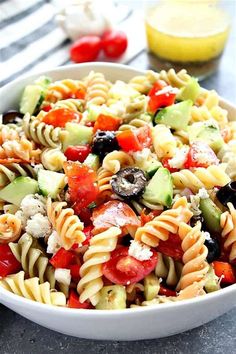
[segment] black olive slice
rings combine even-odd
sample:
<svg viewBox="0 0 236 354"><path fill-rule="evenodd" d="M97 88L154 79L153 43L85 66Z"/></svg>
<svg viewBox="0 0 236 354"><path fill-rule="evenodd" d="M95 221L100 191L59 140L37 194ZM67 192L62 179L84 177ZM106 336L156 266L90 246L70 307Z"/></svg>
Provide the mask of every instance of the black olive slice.
<svg viewBox="0 0 236 354"><path fill-rule="evenodd" d="M134 198L140 196L143 192L145 188L147 181L146 177L144 173L141 169L134 167L135 168L129 167L128 168L124 168L119 171L116 175L114 175L111 181L111 185L114 192L119 196L125 198Z"/></svg>
<svg viewBox="0 0 236 354"><path fill-rule="evenodd" d="M207 262L210 263L211 263L216 260L220 257L220 246L219 242L216 238L212 238L208 237L210 238L206 238L204 243L205 245L208 249Z"/></svg>
<svg viewBox="0 0 236 354"><path fill-rule="evenodd" d="M3 124L13 123L17 123L16 117L17 118L22 118L23 116L24 115L19 112L15 110L10 110L8 111L4 113L3 112L2 118L3 116Z"/></svg>
<svg viewBox="0 0 236 354"><path fill-rule="evenodd" d="M119 147L117 139L116 140L115 132L111 131L102 131L98 130L95 135L93 140L92 149L92 153L97 154L101 160L110 152L114 150L119 150Z"/></svg>
<svg viewBox="0 0 236 354"><path fill-rule="evenodd" d="M219 201L225 206L227 206L227 203L231 202L234 206L236 209L236 181L233 181L222 187L217 191L216 196Z"/></svg>

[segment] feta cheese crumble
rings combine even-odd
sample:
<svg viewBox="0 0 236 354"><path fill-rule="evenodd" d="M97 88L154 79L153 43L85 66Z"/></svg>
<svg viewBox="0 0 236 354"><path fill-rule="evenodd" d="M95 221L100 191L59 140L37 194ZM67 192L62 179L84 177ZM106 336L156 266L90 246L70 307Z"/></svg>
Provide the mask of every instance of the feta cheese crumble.
<svg viewBox="0 0 236 354"><path fill-rule="evenodd" d="M20 206L23 213L26 218L33 216L38 213L45 215L46 213L46 203L45 198L44 198L37 194L33 195L34 194L29 194L23 199Z"/></svg>
<svg viewBox="0 0 236 354"><path fill-rule="evenodd" d="M45 237L49 236L52 230L51 229L51 225L47 216L45 216L39 213L36 214L31 217L31 218L27 220L27 225L26 223L25 231L31 235L32 237L37 238Z"/></svg>
<svg viewBox="0 0 236 354"><path fill-rule="evenodd" d="M60 237L57 233L56 231L53 231L49 237L47 243L47 253L51 254L55 254L61 247L62 246Z"/></svg>
<svg viewBox="0 0 236 354"><path fill-rule="evenodd" d="M139 241L132 240L129 247L128 254L133 257L140 261L149 260L153 254L153 253L148 246L145 245L140 243Z"/></svg>
<svg viewBox="0 0 236 354"><path fill-rule="evenodd" d="M66 285L69 286L71 282L71 278L70 269L58 268L56 268L55 271L55 280L58 281L58 282Z"/></svg>
<svg viewBox="0 0 236 354"><path fill-rule="evenodd" d="M176 151L175 156L171 159L168 160L169 166L172 168L176 168L180 169L184 167L184 164L186 160L189 149L189 147L188 146L184 146L180 148L177 148Z"/></svg>
<svg viewBox="0 0 236 354"><path fill-rule="evenodd" d="M199 191L197 195L200 197L198 198L205 199L209 198L209 195L206 189L205 188L201 188L200 190L199 188Z"/></svg>
<svg viewBox="0 0 236 354"><path fill-rule="evenodd" d="M206 240L210 240L211 238L211 237L210 233L205 231L206 232L203 232L205 239Z"/></svg>
<svg viewBox="0 0 236 354"><path fill-rule="evenodd" d="M169 85L167 86L166 86L162 89L156 92L155 95L157 96L159 95L171 93L172 94L178 94L180 90L177 88L173 87Z"/></svg>

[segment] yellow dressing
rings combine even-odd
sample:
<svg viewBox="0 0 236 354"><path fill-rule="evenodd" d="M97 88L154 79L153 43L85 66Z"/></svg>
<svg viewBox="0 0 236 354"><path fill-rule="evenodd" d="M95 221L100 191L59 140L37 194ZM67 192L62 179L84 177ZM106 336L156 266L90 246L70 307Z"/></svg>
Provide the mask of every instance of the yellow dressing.
<svg viewBox="0 0 236 354"><path fill-rule="evenodd" d="M219 56L223 50L229 34L229 22L227 17L223 11L206 3L194 3L166 1L166 3L158 5L156 7L149 9L146 20L146 31L149 50L161 58L176 62L201 62L208 61Z"/></svg>

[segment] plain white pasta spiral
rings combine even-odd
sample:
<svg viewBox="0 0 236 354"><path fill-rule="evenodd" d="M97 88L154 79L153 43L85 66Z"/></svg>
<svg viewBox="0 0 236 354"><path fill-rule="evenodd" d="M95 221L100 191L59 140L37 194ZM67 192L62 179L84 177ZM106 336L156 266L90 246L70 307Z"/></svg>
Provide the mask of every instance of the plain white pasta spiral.
<svg viewBox="0 0 236 354"><path fill-rule="evenodd" d="M228 203L228 205L229 211L224 212L221 216L220 222L222 229L222 237L225 241L224 243L224 247L226 250L230 250L229 259L230 261L234 261L236 258L236 211L232 203Z"/></svg>
<svg viewBox="0 0 236 354"><path fill-rule="evenodd" d="M66 306L66 298L63 292L52 291L49 282L45 282L39 285L39 278L35 277L33 278L25 279L25 272L21 270L18 274L10 275L0 280L0 286L13 293L19 296L35 301L46 304L57 306Z"/></svg>
<svg viewBox="0 0 236 354"><path fill-rule="evenodd" d="M100 297L99 293L103 286L102 275L102 264L107 262L110 258L110 254L116 248L118 237L121 233L120 229L116 227L111 227L105 231L94 236L90 241L90 245L88 249L85 253L83 258L84 262L80 269L80 273L81 279L78 284L77 289L80 294L80 300L82 303L88 299L89 299L94 306L98 303Z"/></svg>
<svg viewBox="0 0 236 354"><path fill-rule="evenodd" d="M109 84L102 73L96 73L92 71L91 71L86 80L87 82L87 93L85 97L87 107L91 104L101 105L106 103L108 95L109 88L110 86Z"/></svg>
<svg viewBox="0 0 236 354"><path fill-rule="evenodd" d="M106 155L103 161L102 167L106 170L111 172L114 174L116 174L121 168L130 166L134 164L134 159L127 153L123 151L118 151L114 150Z"/></svg>
<svg viewBox="0 0 236 354"><path fill-rule="evenodd" d="M4 165L0 165L0 188L4 187L5 186L9 183L13 181L16 177L21 176L29 176L35 178L36 178L36 173L34 169L31 165L26 163L22 164L14 163L9 163L11 164Z"/></svg>
<svg viewBox="0 0 236 354"><path fill-rule="evenodd" d="M53 171L61 171L63 168L63 163L67 160L65 156L59 147L57 148L45 148L43 149L40 157L41 157L41 161L45 169Z"/></svg>

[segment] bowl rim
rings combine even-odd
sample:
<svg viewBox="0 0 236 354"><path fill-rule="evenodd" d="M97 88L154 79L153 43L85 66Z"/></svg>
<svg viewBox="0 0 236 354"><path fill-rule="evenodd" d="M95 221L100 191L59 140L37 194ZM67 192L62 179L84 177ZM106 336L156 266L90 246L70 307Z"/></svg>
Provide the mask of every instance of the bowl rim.
<svg viewBox="0 0 236 354"><path fill-rule="evenodd" d="M236 283L226 288L201 296L176 302L164 303L159 306L153 305L134 308L128 308L120 310L119 309L115 310L77 309L65 307L55 306L38 302L33 300L22 297L7 290L0 286L0 303L4 303L2 301L6 296L7 300L7 303L17 303L20 305L30 306L38 310L43 309L54 313L54 312L68 315L73 317L78 315L88 317L95 317L99 316L108 317L119 316L121 315L126 317L134 314L138 314L143 312L147 313L155 311L161 312L169 309L187 307L193 304L203 304L209 301L210 302L217 298L222 298L226 295L236 293ZM122 64L117 63L97 62L90 62L88 63L66 65L37 72L38 71L23 75L0 88L0 94L8 88L17 84L24 80L43 75L50 75L50 73L65 72L75 69L76 70L80 68L87 68L91 70L99 68L116 69L124 70L126 71L135 73L135 75L143 75L147 70L142 70ZM221 102L236 110L236 105L225 99L220 97Z"/></svg>

